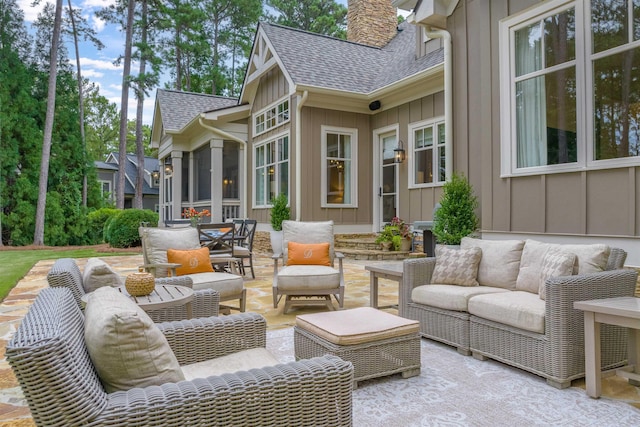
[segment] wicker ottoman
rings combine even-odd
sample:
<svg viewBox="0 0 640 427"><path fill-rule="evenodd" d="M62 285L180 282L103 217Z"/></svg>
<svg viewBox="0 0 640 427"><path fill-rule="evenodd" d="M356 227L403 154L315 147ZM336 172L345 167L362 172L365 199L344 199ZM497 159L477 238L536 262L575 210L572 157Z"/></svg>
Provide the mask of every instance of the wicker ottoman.
<svg viewBox="0 0 640 427"><path fill-rule="evenodd" d="M404 379L421 374L419 322L397 316L369 307L297 316L294 332L295 359L306 359L327 354L335 355L354 364L354 387L362 380L401 373Z"/></svg>

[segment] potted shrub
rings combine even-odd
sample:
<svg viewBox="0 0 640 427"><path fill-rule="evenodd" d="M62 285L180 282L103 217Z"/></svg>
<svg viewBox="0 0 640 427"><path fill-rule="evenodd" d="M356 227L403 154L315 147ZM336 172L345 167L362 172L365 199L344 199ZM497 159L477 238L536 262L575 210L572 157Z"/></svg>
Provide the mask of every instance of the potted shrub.
<svg viewBox="0 0 640 427"><path fill-rule="evenodd" d="M376 238L375 243L379 243L384 251L389 251L393 245L394 231L390 224L385 225Z"/></svg>
<svg viewBox="0 0 640 427"><path fill-rule="evenodd" d="M408 226L404 221L397 217L394 217L389 224L386 224L376 238L375 242L382 245L383 250L390 250L392 246L394 251L409 251L411 247L411 234Z"/></svg>
<svg viewBox="0 0 640 427"><path fill-rule="evenodd" d="M283 192L272 200L272 207L270 213L270 219L272 230L270 234L272 250L274 254L281 254L282 252L283 237L282 232L282 221L290 219L290 209L288 206L288 198Z"/></svg>
<svg viewBox="0 0 640 427"><path fill-rule="evenodd" d="M477 197L474 195L472 187L464 176L454 173L450 180L445 183L443 187L443 193L440 202L440 207L434 214L433 234L438 244L449 245L459 245L462 238L471 235L476 232L479 222L476 212L478 205Z"/></svg>

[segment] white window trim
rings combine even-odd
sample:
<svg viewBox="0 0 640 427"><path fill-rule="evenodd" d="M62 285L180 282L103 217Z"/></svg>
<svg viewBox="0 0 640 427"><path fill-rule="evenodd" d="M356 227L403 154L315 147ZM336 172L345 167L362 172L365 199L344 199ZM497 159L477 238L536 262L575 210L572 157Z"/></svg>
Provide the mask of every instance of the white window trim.
<svg viewBox="0 0 640 427"><path fill-rule="evenodd" d="M434 127L434 131L433 135L434 141L434 164L439 165L437 154L437 125L442 124L446 127L445 116L440 116L413 123L408 125L408 175L408 188L413 189L437 187L443 186L445 182L419 183L421 184L415 183L415 130L428 127ZM446 150L447 141L444 145Z"/></svg>
<svg viewBox="0 0 640 427"><path fill-rule="evenodd" d="M256 178L256 157L255 153L258 148L267 144L267 143L274 142L283 137L288 137L289 141L288 147L289 151L287 155L287 162L289 166L288 181L287 186L289 189L289 194L288 198L290 201L291 195L291 140L290 133L288 130L277 134L272 137L263 140L253 145L252 160L252 183L253 189L252 204L254 209L272 208L272 204L257 204L256 197L257 194L255 186Z"/></svg>
<svg viewBox="0 0 640 427"><path fill-rule="evenodd" d="M272 103L260 110L253 114L252 122L252 126L253 136L261 135L267 132L285 124L290 122L291 114L291 101L288 95L287 95ZM288 101L289 105L288 109L289 113L287 119L280 123L277 122L278 112L278 106L284 103ZM271 109L275 109L275 118L276 122L273 127L268 127L266 114ZM256 132L257 118L264 115L264 119L263 124L264 128L261 132Z"/></svg>
<svg viewBox="0 0 640 427"><path fill-rule="evenodd" d="M499 21L499 60L500 81L504 82L500 86L501 177L522 176L604 169L619 168L640 165L640 157L627 157L615 159L594 160L593 109L593 98L592 93L593 79L592 73L585 71L591 68L593 55L591 54L590 9L586 0L550 0ZM515 100L515 91L513 86L512 71L515 67L515 47L513 43L515 31L532 23L571 7L575 8L575 19L580 28L576 33L576 85L577 91L576 108L578 132L583 132L578 136L577 161L572 163L521 168L517 168L516 135L514 112ZM626 45L619 50L625 50Z"/></svg>
<svg viewBox="0 0 640 427"><path fill-rule="evenodd" d="M113 185L112 181L108 180L97 180L100 185L101 193L101 197L108 197L109 199L113 199ZM106 192L109 194L105 194L103 187L105 183L108 184L109 190Z"/></svg>
<svg viewBox="0 0 640 427"><path fill-rule="evenodd" d="M358 202L357 186L358 179L357 159L358 147L358 128L350 128L321 125L321 207L326 208L358 208ZM327 173L326 164L327 158L326 154L327 144L327 139L326 137L328 133L336 133L349 134L351 137L351 188L351 203L347 204L326 203L328 193L327 184Z"/></svg>

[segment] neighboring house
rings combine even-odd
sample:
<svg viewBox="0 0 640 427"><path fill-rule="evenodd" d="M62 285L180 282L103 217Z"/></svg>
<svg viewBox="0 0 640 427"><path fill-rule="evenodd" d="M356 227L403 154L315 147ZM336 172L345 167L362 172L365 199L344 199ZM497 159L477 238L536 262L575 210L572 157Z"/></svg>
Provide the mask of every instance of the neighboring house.
<svg viewBox="0 0 640 427"><path fill-rule="evenodd" d="M118 182L119 155L117 152L109 154L104 162L100 161L94 162L103 197L107 198L115 202L116 187ZM159 180L158 159L151 157L145 157L144 164L143 208L152 210L155 212L159 212ZM135 195L135 187L138 168L137 156L133 154L127 154L127 162L125 166L125 201L124 205L125 209L132 208L132 202Z"/></svg>
<svg viewBox="0 0 640 427"><path fill-rule="evenodd" d="M240 100L158 90L152 132L152 145L158 147L161 162L171 161L173 168L172 177L161 182L172 191L162 191L163 218L178 218L183 207L210 208L214 220L230 217L222 210L227 200L223 195L228 163L219 153L230 143L238 149L237 179L231 179L238 188L238 216L256 218L263 227L268 224L271 200L281 192L289 197L293 218L300 220L334 220L340 232L372 232L396 215L406 220L430 219L442 184L453 170L451 143L446 141L444 98L444 59L441 39L427 40L424 32L409 23L397 24L396 10L388 0L349 1L348 41L262 22L257 30ZM402 163L393 162L398 148L403 148L408 159ZM199 185L211 185L200 195ZM202 158L206 169L201 171L198 158Z"/></svg>
<svg viewBox="0 0 640 427"><path fill-rule="evenodd" d="M426 25L446 27L452 39L454 169L468 175L480 199L482 238L523 238L581 243L600 242L626 249L630 253L626 264L640 266L640 196L640 8L637 1L568 0L493 0L489 1L467 0L393 0L394 5L414 12L410 19L420 28Z"/></svg>

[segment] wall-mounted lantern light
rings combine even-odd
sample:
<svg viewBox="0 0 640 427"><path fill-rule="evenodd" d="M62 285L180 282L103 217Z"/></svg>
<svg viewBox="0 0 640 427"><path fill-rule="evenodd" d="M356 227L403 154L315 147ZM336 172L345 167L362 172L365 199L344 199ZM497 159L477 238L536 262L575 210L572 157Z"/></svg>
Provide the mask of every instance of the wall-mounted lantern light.
<svg viewBox="0 0 640 427"><path fill-rule="evenodd" d="M403 144L402 140L399 140L397 148L394 149L394 155L395 163L403 163L406 157L404 147L403 149Z"/></svg>
<svg viewBox="0 0 640 427"><path fill-rule="evenodd" d="M166 159L165 157L164 168L165 176L171 176L173 172L173 169L171 157L167 157Z"/></svg>

